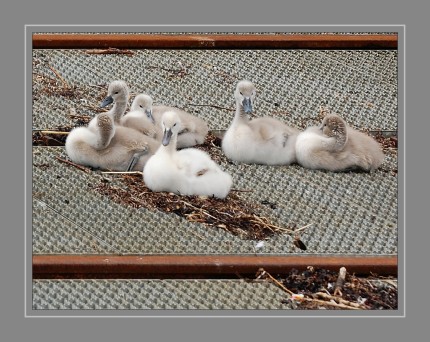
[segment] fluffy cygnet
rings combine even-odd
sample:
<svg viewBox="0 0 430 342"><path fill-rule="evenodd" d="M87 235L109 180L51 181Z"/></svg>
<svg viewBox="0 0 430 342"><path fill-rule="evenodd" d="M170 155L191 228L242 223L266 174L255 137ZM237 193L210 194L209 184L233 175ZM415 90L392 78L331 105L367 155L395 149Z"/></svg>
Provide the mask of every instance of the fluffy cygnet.
<svg viewBox="0 0 430 342"><path fill-rule="evenodd" d="M195 148L187 148L177 151L176 146L179 132L183 129L178 113L172 111L164 112L161 120L161 124L163 133L162 144L157 151L147 162L144 168L144 174L143 178L147 187L153 191L158 192L173 192L182 195L201 195L212 196L223 199L228 195L232 185L232 179L230 175L222 170L210 157L207 153Z"/></svg>
<svg viewBox="0 0 430 342"><path fill-rule="evenodd" d="M119 125L120 121L126 110L129 97L129 89L125 81L119 80L115 80L109 84L108 89L108 94L106 98L101 102L100 107L102 108L112 103L114 103L113 107L106 113L113 119L115 125Z"/></svg>
<svg viewBox="0 0 430 342"><path fill-rule="evenodd" d="M182 123L182 131L178 133L177 146L179 148L189 147L202 144L208 132L208 126L204 120L177 108L165 106L153 106L153 100L148 94L140 94L135 97L132 104L130 112L125 115L121 121L122 125L133 128L158 140L161 142L163 134L161 127L161 119L163 114L168 111L173 111L177 113Z"/></svg>
<svg viewBox="0 0 430 342"><path fill-rule="evenodd" d="M256 89L253 83L249 81L243 80L238 83L234 94L236 101L236 112L233 121L224 136L222 142L222 150L228 158L239 162L275 165L287 165L296 161L295 152L295 141L299 130L295 128L291 127L276 119L271 117L263 117L250 120L248 116L253 112L253 104L256 94Z"/></svg>
<svg viewBox="0 0 430 342"><path fill-rule="evenodd" d="M323 120L320 126L313 126L308 128L303 132L298 135L296 143L296 154L298 163L306 168L315 169L322 169L332 171L344 171L358 169L369 171L376 169L382 164L384 157L381 147L377 141L371 137L348 126L344 120L339 116L334 114L329 114Z"/></svg>
<svg viewBox="0 0 430 342"><path fill-rule="evenodd" d="M93 120L93 125L86 127L79 127L72 130L67 137L65 145L66 153L72 161L78 164L114 171L127 171L131 170L142 171L146 162L159 146L158 142L132 129L115 125L111 116L107 113L103 113L97 115Z"/></svg>

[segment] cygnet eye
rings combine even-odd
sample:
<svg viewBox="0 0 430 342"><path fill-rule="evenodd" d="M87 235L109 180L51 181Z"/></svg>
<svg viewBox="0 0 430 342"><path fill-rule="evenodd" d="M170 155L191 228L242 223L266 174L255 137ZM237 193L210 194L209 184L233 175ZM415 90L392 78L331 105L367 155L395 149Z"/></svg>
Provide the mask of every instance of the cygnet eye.
<svg viewBox="0 0 430 342"><path fill-rule="evenodd" d="M143 108L143 106L141 105L138 106L141 108Z"/></svg>
<svg viewBox="0 0 430 342"><path fill-rule="evenodd" d="M116 91L115 93L114 91L114 94L118 94L119 92L120 91Z"/></svg>
<svg viewBox="0 0 430 342"><path fill-rule="evenodd" d="M238 92L241 93L239 94L243 96L243 93L242 92Z"/></svg>
<svg viewBox="0 0 430 342"><path fill-rule="evenodd" d="M178 124L176 123L172 126L174 127Z"/></svg>

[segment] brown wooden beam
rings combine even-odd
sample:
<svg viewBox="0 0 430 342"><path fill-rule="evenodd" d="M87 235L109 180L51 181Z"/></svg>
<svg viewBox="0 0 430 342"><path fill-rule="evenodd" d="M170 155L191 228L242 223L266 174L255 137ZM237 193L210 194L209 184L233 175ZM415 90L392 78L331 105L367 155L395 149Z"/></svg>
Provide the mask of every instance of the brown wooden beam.
<svg viewBox="0 0 430 342"><path fill-rule="evenodd" d="M397 275L397 256L346 256L304 255L270 256L198 255L127 255L123 256L111 255L33 255L33 279L74 278L105 278L149 279L154 278L160 279L173 278L221 278L254 277L260 267L273 274L285 275L293 269L304 270L308 266L336 271L341 267L345 267L349 273L362 274Z"/></svg>
<svg viewBox="0 0 430 342"><path fill-rule="evenodd" d="M147 34L33 34L33 49L105 49L109 48L142 49L397 49L397 34L384 35L380 34L342 35L338 34L286 34L258 35L254 34L232 35L214 34L202 35L195 34L173 35Z"/></svg>

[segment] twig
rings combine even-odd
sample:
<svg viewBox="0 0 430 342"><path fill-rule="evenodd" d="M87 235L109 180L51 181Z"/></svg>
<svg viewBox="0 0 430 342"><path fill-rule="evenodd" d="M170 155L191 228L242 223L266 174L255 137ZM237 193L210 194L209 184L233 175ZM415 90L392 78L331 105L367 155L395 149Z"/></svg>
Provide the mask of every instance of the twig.
<svg viewBox="0 0 430 342"><path fill-rule="evenodd" d="M179 76L183 76L187 74L187 67L182 65L182 63L181 62L177 63L179 64L180 69L164 68L165 67L155 66L147 66L147 68L154 69L158 69L170 72L172 72L177 75Z"/></svg>
<svg viewBox="0 0 430 342"><path fill-rule="evenodd" d="M213 218L213 219L217 220L217 218L211 215L205 210L202 208L200 208L196 207L189 203L185 201L182 200L178 201L197 210L201 211L201 212L209 217Z"/></svg>
<svg viewBox="0 0 430 342"><path fill-rule="evenodd" d="M342 291L345 281L346 273L346 269L345 267L341 267L339 271L339 273L335 286L334 295L337 296L342 296Z"/></svg>
<svg viewBox="0 0 430 342"><path fill-rule="evenodd" d="M291 295L294 295L294 293L287 288L281 283L277 280L269 273L262 268L258 270L260 274L257 278L258 279L264 276L266 276L278 286L286 292Z"/></svg>
<svg viewBox="0 0 430 342"><path fill-rule="evenodd" d="M387 279L381 279L382 282L385 282L389 284L397 289L397 281L395 281Z"/></svg>
<svg viewBox="0 0 430 342"><path fill-rule="evenodd" d="M196 233L192 231L189 231L190 233L196 236L202 240L204 240L204 237L199 234Z"/></svg>
<svg viewBox="0 0 430 342"><path fill-rule="evenodd" d="M86 50L85 52L88 54L125 54L130 56L134 55L134 52L130 50L123 50L116 48L110 48L106 49L100 49Z"/></svg>
<svg viewBox="0 0 430 342"><path fill-rule="evenodd" d="M389 279L379 279L373 280L375 279L371 279L366 281L369 283L369 286L371 282L384 282L396 288L397 288L397 281Z"/></svg>
<svg viewBox="0 0 430 342"><path fill-rule="evenodd" d="M185 105L190 106L196 106L207 107L211 107L219 109L227 110L231 111L235 111L235 109L233 108L228 108L215 105L199 104L198 104L189 103Z"/></svg>
<svg viewBox="0 0 430 342"><path fill-rule="evenodd" d="M304 301L316 303L332 306L333 306L346 309L355 310L360 310L361 308L350 306L344 304L332 302L321 300L310 298L303 298Z"/></svg>
<svg viewBox="0 0 430 342"><path fill-rule="evenodd" d="M91 173L91 171L89 169L82 166L74 163L70 161L63 159L57 156L56 155L56 159L60 161L61 162L71 165L87 173Z"/></svg>
<svg viewBox="0 0 430 342"><path fill-rule="evenodd" d="M366 308L366 307L362 305L357 303L351 302L342 298L336 296L332 296L328 294L322 292L318 292L314 294L314 295L320 298L331 301L332 300L338 303L356 308Z"/></svg>
<svg viewBox="0 0 430 342"><path fill-rule="evenodd" d="M262 218L256 215L252 215L252 217L256 219L258 221L257 223L263 224L265 226L273 229L278 230L284 231L292 233L293 231L291 229L283 228L280 227L272 224L270 223L264 222Z"/></svg>
<svg viewBox="0 0 430 342"><path fill-rule="evenodd" d="M232 189L229 191L238 192L251 192L254 190L250 190L238 189Z"/></svg>
<svg viewBox="0 0 430 342"><path fill-rule="evenodd" d="M48 64L48 66L51 70L60 80L63 84L63 85L65 88L69 88L69 85L68 84L59 73L58 71L54 69L51 65Z"/></svg>
<svg viewBox="0 0 430 342"><path fill-rule="evenodd" d="M334 301L329 301L321 300L314 298L302 298L301 300L320 304L329 305L341 308L353 310L359 310L364 308L359 304L350 302L345 300L341 298L336 298L321 292L317 292L315 296ZM278 286L286 292L292 296L294 296L294 293L277 280L269 273L262 268L260 268L257 274L256 280L257 280L263 277L268 278Z"/></svg>
<svg viewBox="0 0 430 342"><path fill-rule="evenodd" d="M105 174L138 174L143 175L143 172L139 171L123 171L125 172L119 171L104 171L100 173Z"/></svg>
<svg viewBox="0 0 430 342"><path fill-rule="evenodd" d="M45 134L49 134L64 135L68 135L69 133L70 132L58 131L42 130L41 129L40 133Z"/></svg>
<svg viewBox="0 0 430 342"><path fill-rule="evenodd" d="M296 230L294 230L294 233L296 233L305 229L313 225L313 223L311 223L307 225L300 228Z"/></svg>

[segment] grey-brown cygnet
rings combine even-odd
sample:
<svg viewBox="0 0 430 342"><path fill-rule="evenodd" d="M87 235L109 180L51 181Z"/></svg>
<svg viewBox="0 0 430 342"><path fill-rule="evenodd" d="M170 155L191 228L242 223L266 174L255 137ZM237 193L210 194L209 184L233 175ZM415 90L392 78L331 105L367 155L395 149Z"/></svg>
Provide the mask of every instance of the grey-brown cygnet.
<svg viewBox="0 0 430 342"><path fill-rule="evenodd" d="M381 147L377 141L371 137L350 127L341 117L335 114L329 114L323 120L320 126L313 126L308 128L297 136L296 145L296 152L297 162L304 167L311 169L322 169L332 171L344 171L358 169L369 171L375 170L382 164L384 157Z"/></svg>

